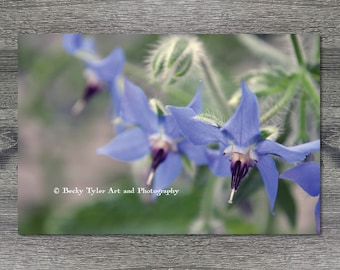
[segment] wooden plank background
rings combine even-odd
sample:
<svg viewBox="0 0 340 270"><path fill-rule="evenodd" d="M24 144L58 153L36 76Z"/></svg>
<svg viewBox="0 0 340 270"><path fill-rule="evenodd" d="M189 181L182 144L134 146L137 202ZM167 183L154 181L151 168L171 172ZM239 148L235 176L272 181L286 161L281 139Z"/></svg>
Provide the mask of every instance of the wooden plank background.
<svg viewBox="0 0 340 270"><path fill-rule="evenodd" d="M261 0L196 1L188 0L166 1L148 0L140 1L124 0L114 1L76 0L72 1L60 0L29 0L25 1L1 0L0 5L0 198L0 269L287 269L340 269L340 178L338 166L340 159L340 99L338 91L340 87L340 6L338 0L291 0L283 1ZM18 159L17 94L17 43L18 33L65 33L68 32L101 33L301 33L320 33L322 45L321 59L321 95L322 107L321 111L322 177L322 236L125 236L21 236L17 234L17 163Z"/></svg>

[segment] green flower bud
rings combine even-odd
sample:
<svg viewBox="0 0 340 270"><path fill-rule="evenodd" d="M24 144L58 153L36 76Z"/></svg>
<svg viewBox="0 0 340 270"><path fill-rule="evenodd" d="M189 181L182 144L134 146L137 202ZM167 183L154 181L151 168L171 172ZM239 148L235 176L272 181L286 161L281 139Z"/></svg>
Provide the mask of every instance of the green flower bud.
<svg viewBox="0 0 340 270"><path fill-rule="evenodd" d="M195 67L200 63L200 58L203 53L203 47L200 41L198 41L195 37L187 36L171 36L161 40L154 50L150 54L149 58L147 60L148 69L151 79L158 82L166 84L172 84L177 82L178 80L190 75Z"/></svg>

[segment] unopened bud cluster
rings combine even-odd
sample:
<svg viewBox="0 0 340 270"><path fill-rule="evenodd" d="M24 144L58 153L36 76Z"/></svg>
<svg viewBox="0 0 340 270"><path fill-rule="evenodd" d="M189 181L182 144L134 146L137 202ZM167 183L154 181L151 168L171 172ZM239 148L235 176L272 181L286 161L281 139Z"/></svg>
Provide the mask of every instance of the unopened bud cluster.
<svg viewBox="0 0 340 270"><path fill-rule="evenodd" d="M159 42L155 49L151 51L150 55L147 60L147 65L150 76L152 80L164 84L174 84L179 80L191 74L196 66L200 63L200 59L204 53L203 46L201 42L197 39L195 37L178 35L164 38Z"/></svg>

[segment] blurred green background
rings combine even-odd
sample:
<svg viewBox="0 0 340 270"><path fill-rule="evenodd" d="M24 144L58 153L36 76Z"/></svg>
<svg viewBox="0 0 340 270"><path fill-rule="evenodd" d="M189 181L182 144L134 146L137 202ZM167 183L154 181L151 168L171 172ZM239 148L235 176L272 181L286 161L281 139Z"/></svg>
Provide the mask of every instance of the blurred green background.
<svg viewBox="0 0 340 270"><path fill-rule="evenodd" d="M90 187L103 189L114 188L127 189L140 186L149 167L147 158L134 163L125 163L102 156L96 155L96 149L104 145L114 137L114 130L111 121L110 96L108 90L94 97L80 115L74 116L71 112L72 106L82 95L86 82L83 75L84 63L65 52L62 46L62 35L19 35L19 74L18 78L19 114L19 234L166 234L218 233L235 234L314 233L314 206L317 198L310 198L300 187L281 179L274 217L270 214L268 200L259 174L255 168L243 181L232 205L226 204L230 189L230 178L218 179L204 166L185 170L171 187L181 190L177 196L160 196L155 203L138 194L81 194L54 194L54 188L84 189ZM295 72L297 64L288 35L197 35L210 59L219 83L227 98L231 98L238 92L240 79L245 79L251 89L260 92L259 97L261 112L267 110L283 95L291 74ZM160 35L94 35L99 54L104 57L116 47L123 47L126 57L124 75L141 87L150 98L156 97L166 104L185 106L190 100L198 87L201 76L196 73L174 85L164 86L148 81L145 60L149 52L161 37ZM280 142L296 143L299 106L292 100L287 107L268 123L280 127ZM315 80L320 81L320 58L318 35L301 36L305 55ZM219 110L203 85L204 110L226 121L236 107L229 104L225 112ZM319 138L319 122L311 117L307 129L310 140ZM276 87L280 90L267 94L260 91ZM288 167L277 162L279 171Z"/></svg>

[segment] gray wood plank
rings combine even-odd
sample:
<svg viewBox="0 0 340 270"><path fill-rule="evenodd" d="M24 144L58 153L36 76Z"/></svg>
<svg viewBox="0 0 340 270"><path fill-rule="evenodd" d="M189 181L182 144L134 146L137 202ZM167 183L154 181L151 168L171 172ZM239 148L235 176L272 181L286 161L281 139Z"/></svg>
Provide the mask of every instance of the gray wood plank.
<svg viewBox="0 0 340 270"><path fill-rule="evenodd" d="M158 1L154 0L140 1L68 1L64 0L48 1L29 0L25 1L12 1L0 1L0 141L1 145L0 160L0 255L0 269L182 269L284 269L288 266L293 269L331 269L340 268L340 232L339 228L340 212L340 173L338 167L340 160L340 99L338 94L340 73L340 8L337 0L309 1L272 1L268 0L256 1L247 0L237 1ZM116 33L273 33L320 33L322 38L321 86L322 166L322 236L317 236L58 236L18 236L17 231L17 105L17 33L59 33L57 32Z"/></svg>

